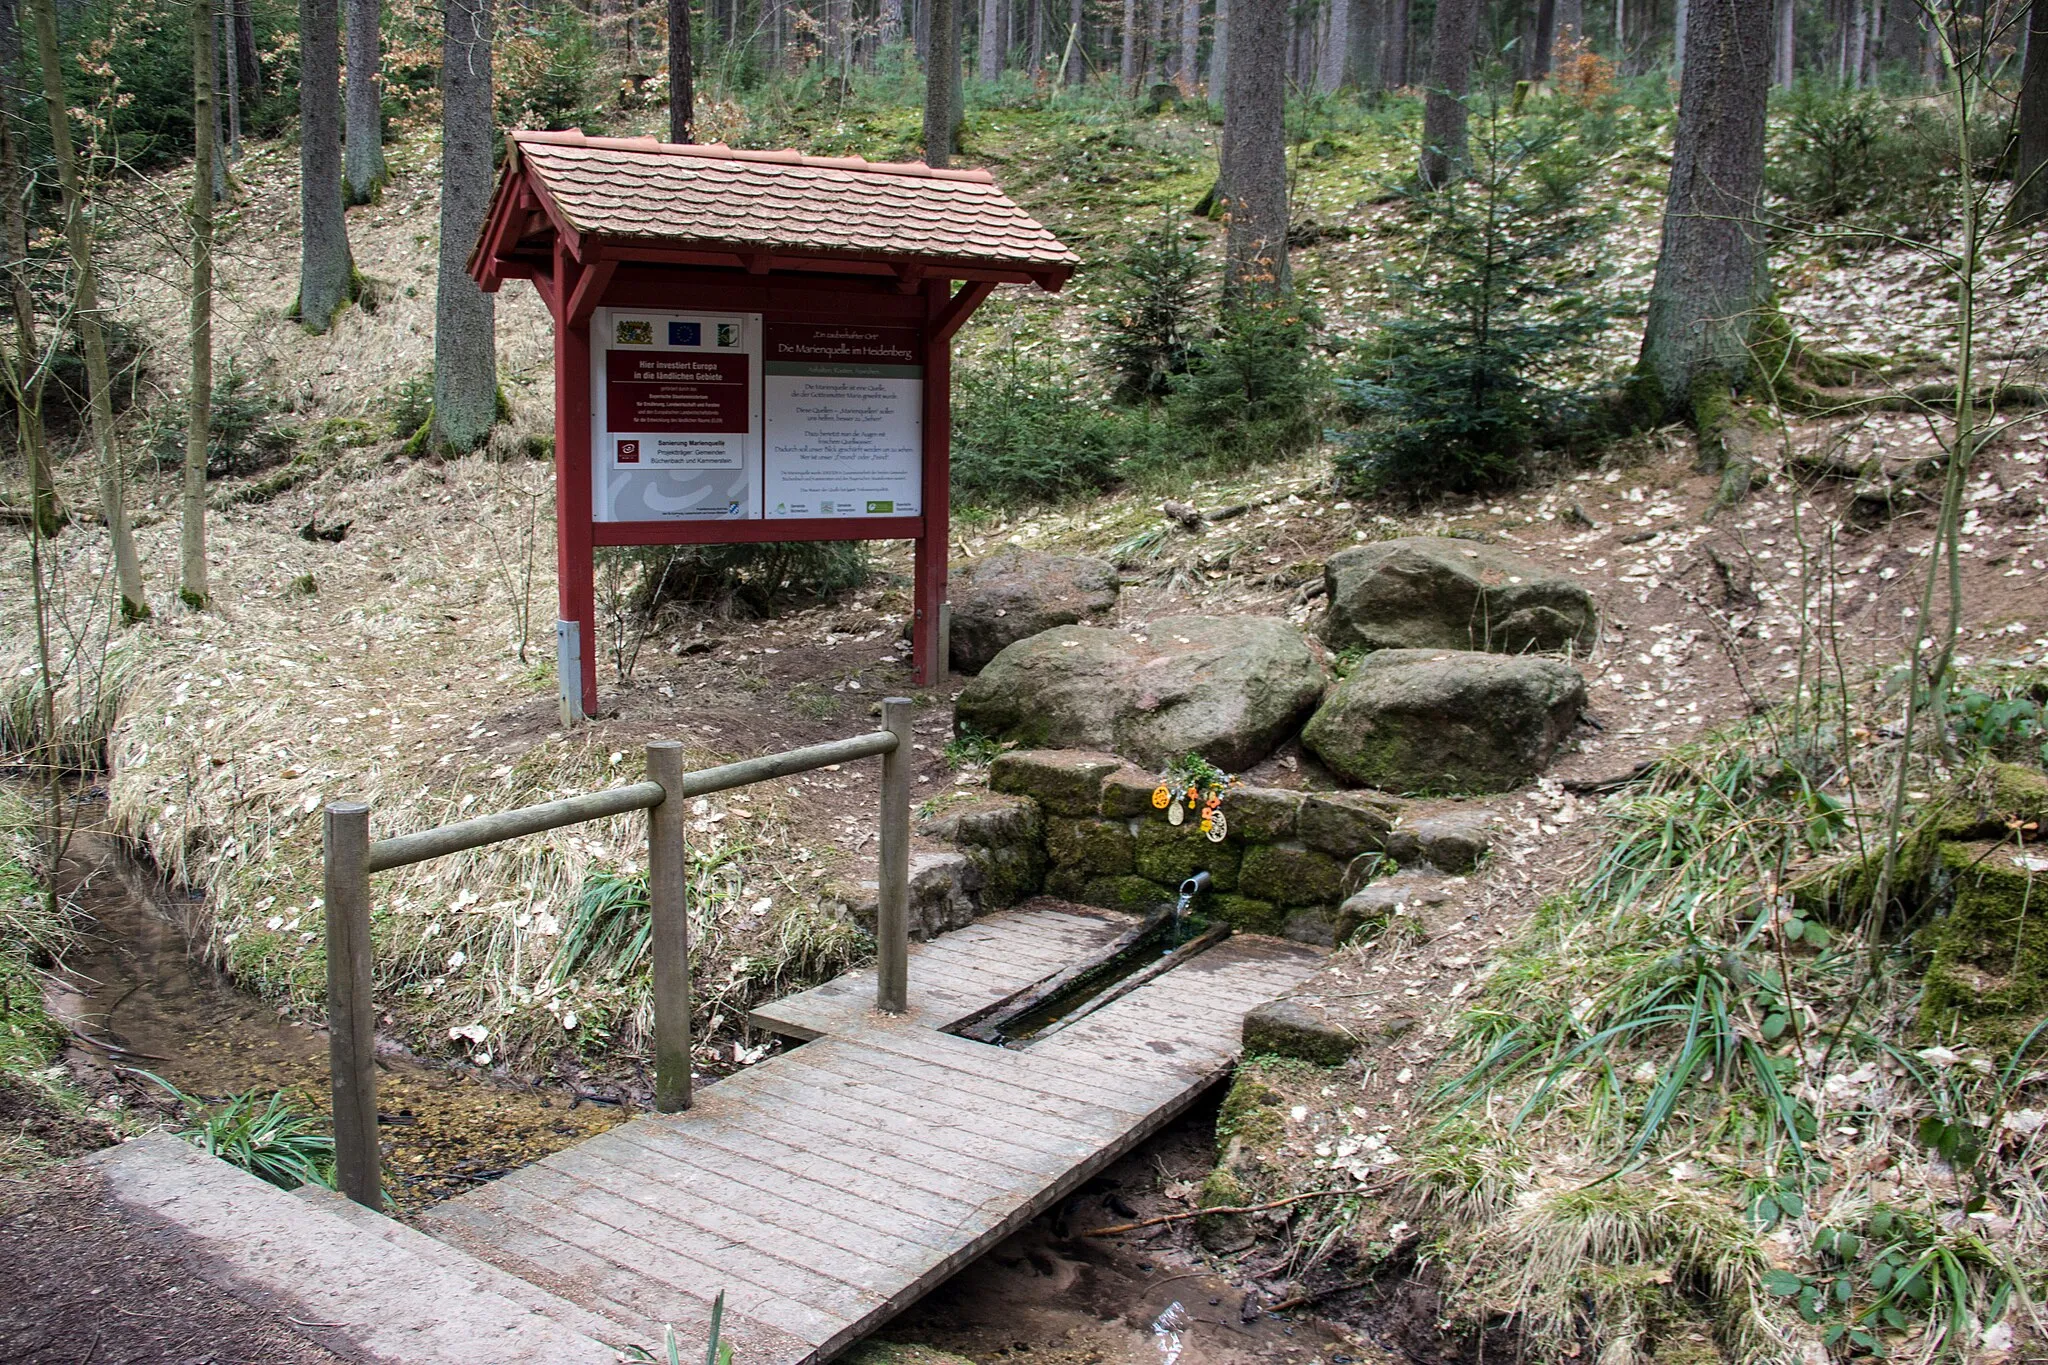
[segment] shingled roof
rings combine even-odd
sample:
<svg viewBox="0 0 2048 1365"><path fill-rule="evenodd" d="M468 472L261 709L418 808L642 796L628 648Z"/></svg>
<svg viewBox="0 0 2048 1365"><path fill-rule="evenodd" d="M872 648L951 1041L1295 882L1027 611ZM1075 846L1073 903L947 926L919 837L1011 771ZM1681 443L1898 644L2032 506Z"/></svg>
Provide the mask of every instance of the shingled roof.
<svg viewBox="0 0 2048 1365"><path fill-rule="evenodd" d="M514 131L513 149L490 221L507 226L504 199L518 179L532 187L555 231L575 236L701 252L893 261L926 265L934 275L962 270L1059 286L1080 262L1053 234L1009 200L986 171L935 169L919 163L872 163L858 157L822 158L786 151L737 150L720 145L677 145L646 138L589 137L580 132ZM479 252L512 250L527 232L494 233L488 226Z"/></svg>

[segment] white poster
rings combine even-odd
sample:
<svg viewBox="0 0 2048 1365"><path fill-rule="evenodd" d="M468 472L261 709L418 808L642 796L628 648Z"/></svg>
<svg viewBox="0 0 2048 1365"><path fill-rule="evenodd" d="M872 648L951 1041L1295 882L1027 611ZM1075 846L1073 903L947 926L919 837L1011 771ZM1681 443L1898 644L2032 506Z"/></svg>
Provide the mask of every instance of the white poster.
<svg viewBox="0 0 2048 1365"><path fill-rule="evenodd" d="M763 367L764 467L763 508L767 519L901 517L921 515L923 369L920 331L914 328L858 325L771 324L766 329Z"/></svg>
<svg viewBox="0 0 2048 1365"><path fill-rule="evenodd" d="M607 522L760 518L761 420L760 383L761 315L726 315L606 308L594 313L591 330L593 425L593 520Z"/></svg>

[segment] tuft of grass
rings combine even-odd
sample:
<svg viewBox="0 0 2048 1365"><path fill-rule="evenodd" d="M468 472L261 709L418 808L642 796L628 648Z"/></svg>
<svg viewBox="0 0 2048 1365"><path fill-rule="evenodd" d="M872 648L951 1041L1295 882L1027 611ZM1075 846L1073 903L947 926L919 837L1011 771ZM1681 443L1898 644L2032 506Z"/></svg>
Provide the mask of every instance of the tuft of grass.
<svg viewBox="0 0 2048 1365"><path fill-rule="evenodd" d="M252 1089L210 1106L152 1073L139 1073L168 1091L195 1118L177 1135L208 1153L287 1191L308 1184L332 1189L334 1144L325 1117L302 1109L287 1092Z"/></svg>

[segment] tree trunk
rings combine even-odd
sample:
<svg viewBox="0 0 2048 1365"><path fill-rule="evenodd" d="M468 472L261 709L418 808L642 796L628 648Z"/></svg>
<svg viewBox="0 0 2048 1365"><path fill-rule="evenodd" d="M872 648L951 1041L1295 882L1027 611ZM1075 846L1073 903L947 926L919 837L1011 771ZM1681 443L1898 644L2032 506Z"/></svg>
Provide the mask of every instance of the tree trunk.
<svg viewBox="0 0 2048 1365"><path fill-rule="evenodd" d="M222 16L220 64L225 76L227 113L227 132L226 157L230 162L240 160L242 125L241 112L240 65L234 55L234 0L226 0L225 12Z"/></svg>
<svg viewBox="0 0 2048 1365"><path fill-rule="evenodd" d="M357 296L357 279L347 238L343 204L340 111L340 86L336 0L299 0L300 66L302 253L299 296L290 312L307 330L316 334L326 331L341 308Z"/></svg>
<svg viewBox="0 0 2048 1365"><path fill-rule="evenodd" d="M1548 78L1552 65L1554 30L1557 20L1557 0L1538 0L1535 29L1531 46L1529 79L1540 81Z"/></svg>
<svg viewBox="0 0 2048 1365"><path fill-rule="evenodd" d="M53 0L27 0L34 24L48 120L73 273L73 315L87 370L91 429L99 464L99 489L114 556L121 618L128 623L150 616L143 585L140 565L125 507L124 476L116 443L107 347L102 325L82 176L72 141Z"/></svg>
<svg viewBox="0 0 2048 1365"><path fill-rule="evenodd" d="M1381 60L1381 87L1388 90L1401 89L1409 84L1411 0L1389 0Z"/></svg>
<svg viewBox="0 0 2048 1365"><path fill-rule="evenodd" d="M231 22L238 87L245 91L259 91L263 78L261 60L256 41L251 0L230 0L232 11Z"/></svg>
<svg viewBox="0 0 2048 1365"><path fill-rule="evenodd" d="M2032 0L2027 23L2027 43L2016 114L2014 180L2015 188L2010 212L2016 223L2032 222L2048 216L2048 0Z"/></svg>
<svg viewBox="0 0 2048 1365"><path fill-rule="evenodd" d="M1122 92L1128 97L1134 94L1139 76L1139 42L1140 10L1138 0L1122 0L1122 45L1119 72Z"/></svg>
<svg viewBox="0 0 2048 1365"><path fill-rule="evenodd" d="M434 401L429 447L440 453L466 453L482 445L498 418L493 297L483 292L467 272L467 260L481 232L492 189L492 0L444 0L442 193L435 330Z"/></svg>
<svg viewBox="0 0 2048 1365"><path fill-rule="evenodd" d="M193 66L195 153L192 194L188 210L192 235L189 312L190 364L186 446L181 493L180 597L191 609L202 610L211 603L205 533L206 485L213 389L211 319L213 276L214 193L213 174L216 152L214 137L215 34L211 0L191 0L190 19Z"/></svg>
<svg viewBox="0 0 2048 1365"><path fill-rule="evenodd" d="M1684 72L1687 52L1688 30L1690 19L1690 0L1676 0L1674 20L1673 79L1683 88Z"/></svg>
<svg viewBox="0 0 2048 1365"><path fill-rule="evenodd" d="M667 0L668 26L669 106L669 136L672 143L686 144L692 142L694 117L693 60L690 8L688 0Z"/></svg>
<svg viewBox="0 0 2048 1365"><path fill-rule="evenodd" d="M1319 62L1319 87L1326 92L1341 89L1348 81L1347 61L1351 46L1350 32L1353 21L1354 0L1327 0L1327 19Z"/></svg>
<svg viewBox="0 0 2048 1365"><path fill-rule="evenodd" d="M1864 0L1850 0L1851 10L1847 48L1845 84L1854 87L1860 87L1863 83L1864 58L1868 32L1867 23L1867 8Z"/></svg>
<svg viewBox="0 0 2048 1365"><path fill-rule="evenodd" d="M1003 65L1001 9L1006 0L981 0L979 20L977 74L983 82L994 82L999 78Z"/></svg>
<svg viewBox="0 0 2048 1365"><path fill-rule="evenodd" d="M1030 0L1028 11L1028 45L1027 68L1035 82L1043 71L1047 36L1047 20L1046 7L1049 0Z"/></svg>
<svg viewBox="0 0 2048 1365"><path fill-rule="evenodd" d="M1230 17L1233 0L1215 0L1208 85L1212 101L1220 105L1227 105Z"/></svg>
<svg viewBox="0 0 2048 1365"><path fill-rule="evenodd" d="M923 134L926 164L936 167L948 167L957 131L956 109L960 67L959 50L953 36L957 31L957 15L963 0L927 0L925 9L928 16L930 56L926 65L926 93Z"/></svg>
<svg viewBox="0 0 2048 1365"><path fill-rule="evenodd" d="M1766 108L1772 52L1771 0L1694 0L1659 257L1649 302L1638 372L1653 417L1697 413L1705 394L1741 385L1749 366L1748 344L1755 312L1768 301L1766 240L1758 215L1762 192Z"/></svg>
<svg viewBox="0 0 2048 1365"><path fill-rule="evenodd" d="M1184 90L1192 92L1200 85L1200 42L1201 8L1200 0L1182 0L1181 11L1177 78Z"/></svg>
<svg viewBox="0 0 2048 1365"><path fill-rule="evenodd" d="M1467 107L1464 102L1469 83L1472 52L1475 43L1480 7L1479 0L1439 0L1432 32L1432 61L1425 106L1419 178L1425 189L1441 188L1457 175L1466 154Z"/></svg>
<svg viewBox="0 0 2048 1365"><path fill-rule="evenodd" d="M1775 80L1779 87L1790 90L1796 79L1796 0L1778 0L1777 29L1775 56Z"/></svg>
<svg viewBox="0 0 2048 1365"><path fill-rule="evenodd" d="M345 154L343 189L345 205L373 203L388 177L382 146L380 10L382 0L347 0L346 31L347 56Z"/></svg>
<svg viewBox="0 0 2048 1365"><path fill-rule="evenodd" d="M905 29L904 23L903 0L882 0L879 22L879 41L882 48L891 48L901 43Z"/></svg>
<svg viewBox="0 0 2048 1365"><path fill-rule="evenodd" d="M66 519L49 468L40 402L46 378L35 321L35 305L27 274L28 240L20 148L15 135L15 121L23 107L25 91L18 84L21 68L20 32L14 0L0 0L0 199L0 215L4 215L6 261L0 265L7 277L9 300L14 313L16 353L10 395L17 409L17 433L25 468L32 533L47 537L57 535Z"/></svg>
<svg viewBox="0 0 2048 1365"><path fill-rule="evenodd" d="M1286 293L1292 287L1285 239L1288 225L1284 119L1286 30L1282 4L1253 2L1234 6L1219 189L1227 223L1225 297L1239 303Z"/></svg>
<svg viewBox="0 0 2048 1365"><path fill-rule="evenodd" d="M1552 31L1552 69L1567 44L1582 43L1586 40L1584 5L1583 0L1557 0Z"/></svg>
<svg viewBox="0 0 2048 1365"><path fill-rule="evenodd" d="M1065 85L1079 85L1086 80L1087 59L1083 31L1085 19L1085 0L1071 0L1068 21L1068 32L1062 43L1065 56L1062 78Z"/></svg>

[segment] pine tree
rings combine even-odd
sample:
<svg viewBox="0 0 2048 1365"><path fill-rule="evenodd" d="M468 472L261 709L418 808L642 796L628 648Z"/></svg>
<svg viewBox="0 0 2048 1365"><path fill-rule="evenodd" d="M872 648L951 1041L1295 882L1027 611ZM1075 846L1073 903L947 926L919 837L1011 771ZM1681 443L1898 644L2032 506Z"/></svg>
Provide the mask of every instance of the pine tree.
<svg viewBox="0 0 2048 1365"><path fill-rule="evenodd" d="M336 0L299 0L301 145L300 149L302 241L299 295L290 312L309 332L322 333L330 327L336 314L357 296L359 285L346 233L342 179L339 43Z"/></svg>
<svg viewBox="0 0 2048 1365"><path fill-rule="evenodd" d="M211 432L213 389L212 362L212 319L215 143L214 136L215 32L213 22L213 0L191 0L190 13L194 99L195 153L192 194L189 207L192 235L189 312L190 364L186 449L181 494L180 598L190 607L202 610L210 601L205 529L207 466Z"/></svg>
<svg viewBox="0 0 2048 1365"><path fill-rule="evenodd" d="M1712 425L1731 388L1739 387L1748 375L1750 329L1769 291L1765 234L1759 216L1763 184L1766 109L1773 52L1772 0L1689 0L1688 46L1658 262L1650 295L1636 387L1643 418L1653 422L1681 414Z"/></svg>
<svg viewBox="0 0 2048 1365"><path fill-rule="evenodd" d="M1218 189L1227 220L1225 294L1229 301L1286 294L1291 286L1286 240L1288 217L1284 119L1286 30L1284 7L1276 3L1239 3L1232 8L1229 38L1228 80Z"/></svg>
<svg viewBox="0 0 2048 1365"><path fill-rule="evenodd" d="M2010 210L2014 223L2029 223L2048 215L2048 0L2033 0L2029 11L2027 40L2020 94L2015 113L2014 176L2015 189Z"/></svg>
<svg viewBox="0 0 2048 1365"><path fill-rule="evenodd" d="M348 0L346 28L347 60L344 202L352 206L375 201L389 177L382 145L380 0Z"/></svg>
<svg viewBox="0 0 2048 1365"><path fill-rule="evenodd" d="M83 176L71 135L69 101L64 88L54 0L27 0L35 30L37 49L72 272L73 323L85 357L91 430L97 456L100 496L114 555L120 618L130 623L151 615L125 502L125 479L116 437L106 338L102 322Z"/></svg>
<svg viewBox="0 0 2048 1365"><path fill-rule="evenodd" d="M1471 140L1466 174L1438 191L1417 193L1411 207L1426 220L1420 270L1395 276L1403 311L1383 323L1363 365L1340 387L1365 418L1336 463L1347 484L1366 490L1470 491L1509 481L1519 473L1523 457L1547 435L1568 430L1581 403L1567 375L1605 325L1611 309L1597 289L1599 244L1615 215L1587 205L1587 167L1574 140L1562 126L1495 110L1481 119Z"/></svg>
<svg viewBox="0 0 2048 1365"><path fill-rule="evenodd" d="M468 452L483 444L498 416L493 297L482 291L467 271L467 258L482 229L492 189L492 0L444 0L442 193L435 326L434 406L428 446L441 452Z"/></svg>
<svg viewBox="0 0 2048 1365"><path fill-rule="evenodd" d="M692 38L689 0L667 0L669 85L669 141L684 145L693 141L694 103Z"/></svg>
<svg viewBox="0 0 2048 1365"><path fill-rule="evenodd" d="M1466 93L1469 87L1472 52L1478 29L1480 0L1439 0L1432 32L1432 61L1425 107L1418 177L1424 188L1439 188L1454 178L1465 156L1467 131Z"/></svg>

